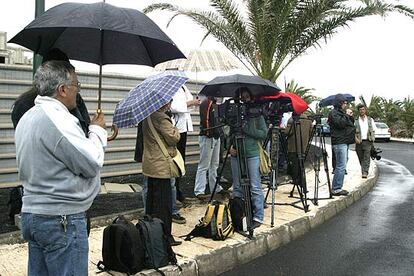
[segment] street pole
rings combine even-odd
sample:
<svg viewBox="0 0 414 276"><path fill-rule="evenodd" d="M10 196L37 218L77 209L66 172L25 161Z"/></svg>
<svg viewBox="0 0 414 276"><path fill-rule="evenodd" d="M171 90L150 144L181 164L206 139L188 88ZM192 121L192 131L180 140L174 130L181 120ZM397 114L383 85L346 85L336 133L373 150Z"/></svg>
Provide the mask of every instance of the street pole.
<svg viewBox="0 0 414 276"><path fill-rule="evenodd" d="M36 18L42 14L45 10L45 0L35 0L35 18ZM41 63L42 61L42 56L34 52L33 57L33 76Z"/></svg>

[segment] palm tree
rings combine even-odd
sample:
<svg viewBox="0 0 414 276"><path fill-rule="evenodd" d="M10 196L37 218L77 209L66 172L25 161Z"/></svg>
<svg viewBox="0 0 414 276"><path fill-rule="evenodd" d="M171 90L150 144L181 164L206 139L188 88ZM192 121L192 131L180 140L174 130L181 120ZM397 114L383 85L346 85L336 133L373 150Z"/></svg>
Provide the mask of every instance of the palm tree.
<svg viewBox="0 0 414 276"><path fill-rule="evenodd" d="M309 104L313 102L316 98L316 97L312 95L313 88L306 88L302 86L301 86L292 79L289 83L285 83L285 91L293 93L299 96L305 101Z"/></svg>
<svg viewBox="0 0 414 276"><path fill-rule="evenodd" d="M242 1L222 0L210 0L213 10L203 11L183 8L165 3L152 4L144 9L145 14L155 10L168 10L174 13L169 22L179 15L183 15L189 17L206 30L205 38L211 35L221 42L253 73L254 72L261 77L275 82L290 63L303 54L311 47L320 46L322 42L326 42L341 28L347 26L351 22L359 18L372 15L380 15L384 16L392 12L399 12L414 19L414 10L402 5L385 3L385 0L358 0L359 6L354 5L353 1L343 0L247 0ZM399 0L390 0L396 2Z"/></svg>
<svg viewBox="0 0 414 276"><path fill-rule="evenodd" d="M406 97L401 103L401 112L399 118L400 119L404 127L405 135L407 137L413 137L414 131L414 100L409 97Z"/></svg>

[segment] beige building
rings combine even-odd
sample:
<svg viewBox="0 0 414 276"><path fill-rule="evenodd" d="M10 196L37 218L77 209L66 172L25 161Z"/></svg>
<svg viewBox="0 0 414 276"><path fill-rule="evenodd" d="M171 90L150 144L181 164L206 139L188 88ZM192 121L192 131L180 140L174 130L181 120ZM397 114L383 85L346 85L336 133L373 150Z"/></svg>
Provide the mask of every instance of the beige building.
<svg viewBox="0 0 414 276"><path fill-rule="evenodd" d="M5 64L28 65L32 65L32 59L31 57L32 53L31 51L19 46L13 47L7 44L7 33L5 32L0 31L0 64Z"/></svg>

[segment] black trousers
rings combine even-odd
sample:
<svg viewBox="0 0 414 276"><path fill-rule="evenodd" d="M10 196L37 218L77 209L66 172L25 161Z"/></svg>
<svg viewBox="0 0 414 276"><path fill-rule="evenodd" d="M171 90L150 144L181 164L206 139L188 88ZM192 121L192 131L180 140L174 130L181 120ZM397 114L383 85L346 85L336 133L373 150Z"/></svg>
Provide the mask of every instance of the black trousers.
<svg viewBox="0 0 414 276"><path fill-rule="evenodd" d="M172 222L172 203L171 184L170 179L164 179L154 178L148 177L148 188L146 202L146 214L147 214L160 219L164 222L165 228L168 234L171 236Z"/></svg>
<svg viewBox="0 0 414 276"><path fill-rule="evenodd" d="M186 150L187 136L187 132L182 132L184 133L180 133L180 139L178 143L177 144L177 148L178 150L181 154L185 163L186 155ZM179 185L180 185L180 178L176 178L176 183L175 181L176 188L176 192L177 200L182 201L183 201L185 197L182 192Z"/></svg>

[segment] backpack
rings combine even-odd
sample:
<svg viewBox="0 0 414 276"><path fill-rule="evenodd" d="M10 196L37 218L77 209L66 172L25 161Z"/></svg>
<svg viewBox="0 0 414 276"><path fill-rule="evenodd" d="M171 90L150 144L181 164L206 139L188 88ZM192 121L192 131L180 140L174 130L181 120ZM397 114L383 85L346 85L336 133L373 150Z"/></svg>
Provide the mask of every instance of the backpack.
<svg viewBox="0 0 414 276"><path fill-rule="evenodd" d="M231 214L231 217L234 229L237 231L246 232L247 230L247 225L245 209L245 204L243 199L238 197L236 197L229 200L229 206Z"/></svg>
<svg viewBox="0 0 414 276"><path fill-rule="evenodd" d="M198 224L195 227L189 234L185 235L185 240L190 240L194 237L200 237L211 238L214 240L224 240L232 235L234 231L232 220L229 209L227 204L215 201L208 204L206 212L204 216L200 219Z"/></svg>
<svg viewBox="0 0 414 276"><path fill-rule="evenodd" d="M134 224L128 221L121 215L114 220L112 224L104 228L102 253L103 261L99 261L97 265L98 269L103 270L101 271L113 270L130 274L134 274L140 271L144 268L144 249L139 232L134 225Z"/></svg>
<svg viewBox="0 0 414 276"><path fill-rule="evenodd" d="M10 189L9 200L7 204L9 207L9 216L10 222L13 226L15 224L14 219L14 218L16 214L20 214L22 206L23 188L22 184L18 186Z"/></svg>
<svg viewBox="0 0 414 276"><path fill-rule="evenodd" d="M147 214L143 219L139 219L138 223L135 226L137 230L140 234L142 238L145 254L144 260L144 264L145 268L152 268L163 274L158 268L168 265L170 263L177 265L177 261L176 256L171 247L169 240L169 236L166 232L163 221L157 218L153 218Z"/></svg>

